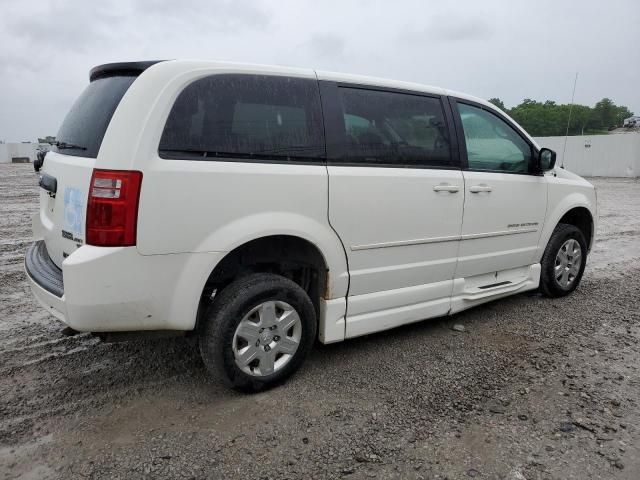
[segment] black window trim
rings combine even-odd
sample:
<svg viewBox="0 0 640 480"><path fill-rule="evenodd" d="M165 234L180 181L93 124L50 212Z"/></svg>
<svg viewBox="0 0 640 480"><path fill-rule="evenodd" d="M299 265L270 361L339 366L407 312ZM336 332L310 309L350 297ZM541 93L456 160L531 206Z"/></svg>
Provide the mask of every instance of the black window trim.
<svg viewBox="0 0 640 480"><path fill-rule="evenodd" d="M160 144L163 131L173 108L173 103L162 125L157 148L158 157L164 160L169 160L207 162L222 162L268 164L303 165L327 167L327 149L325 120L323 112L322 98L317 78L299 77L285 75L245 73L236 72L234 73L216 73L193 79L179 91L174 102L182 92L197 81L212 77L221 76L273 77L278 78L286 77L315 82L318 92L322 143L323 153L315 157L307 157L291 155L269 154L251 154L227 152L207 152L161 149Z"/></svg>
<svg viewBox="0 0 640 480"><path fill-rule="evenodd" d="M498 111L478 102L457 97L448 96L450 110L453 116L457 138L457 142L460 154L460 163L463 171L468 171L486 173L499 173L515 175L542 176L545 174L535 170L535 160L538 156L539 152L535 145L526 137L522 133L513 123L514 122ZM507 124L531 149L531 163L528 172L513 172L501 170L478 169L469 167L468 160L465 137L460 115L457 105L458 103L478 108L495 116Z"/></svg>
<svg viewBox="0 0 640 480"><path fill-rule="evenodd" d="M321 98L325 129L327 165L331 166L346 167L402 168L410 169L451 170L461 170L461 156L457 139L454 118L450 109L447 105L446 95L424 92L413 90L351 82L340 82L325 80L319 80ZM421 97L434 98L439 100L445 120L450 142L451 160L451 166L424 165L389 163L365 162L349 162L334 160L343 153L342 143L335 140L342 139L344 122L338 92L338 88L346 88L404 94Z"/></svg>
<svg viewBox="0 0 640 480"><path fill-rule="evenodd" d="M159 158L166 160L209 162L252 163L261 164L284 164L299 165L326 166L326 158L321 156L315 157L309 157L261 154L236 154L228 152L205 155L206 151L201 153L196 151L192 152L187 151L169 150L160 150L159 148L158 153Z"/></svg>

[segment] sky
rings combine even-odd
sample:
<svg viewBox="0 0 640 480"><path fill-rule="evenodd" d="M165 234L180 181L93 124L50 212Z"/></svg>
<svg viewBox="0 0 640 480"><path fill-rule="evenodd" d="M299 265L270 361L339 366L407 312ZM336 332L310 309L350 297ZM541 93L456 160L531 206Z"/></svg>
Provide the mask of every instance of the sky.
<svg viewBox="0 0 640 480"><path fill-rule="evenodd" d="M0 0L0 141L25 141L55 134L72 103L87 85L89 68L103 63L149 59L204 59L295 66L382 77L444 87L485 98L500 97L509 108L526 98L570 103L575 73L579 72L575 102L592 106L604 96L640 115L640 0L421 0L338 0L255 0L96 0Z"/></svg>

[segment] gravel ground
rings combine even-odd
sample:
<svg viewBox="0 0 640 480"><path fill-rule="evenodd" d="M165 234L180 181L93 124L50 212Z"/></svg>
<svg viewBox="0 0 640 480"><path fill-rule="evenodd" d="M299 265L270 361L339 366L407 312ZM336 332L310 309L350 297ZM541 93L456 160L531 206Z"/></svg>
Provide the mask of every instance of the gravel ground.
<svg viewBox="0 0 640 480"><path fill-rule="evenodd" d="M104 344L87 334L64 338L59 324L38 306L28 290L22 269L23 253L30 240L30 215L37 210L37 185L30 165L1 165L0 178L0 478L314 478L535 479L640 478L640 184L637 180L597 179L601 217L598 240L580 288L568 298L552 300L533 294L516 295L442 320L429 321L331 346L318 346L298 374L282 387L256 395L240 395L209 381L192 339Z"/></svg>

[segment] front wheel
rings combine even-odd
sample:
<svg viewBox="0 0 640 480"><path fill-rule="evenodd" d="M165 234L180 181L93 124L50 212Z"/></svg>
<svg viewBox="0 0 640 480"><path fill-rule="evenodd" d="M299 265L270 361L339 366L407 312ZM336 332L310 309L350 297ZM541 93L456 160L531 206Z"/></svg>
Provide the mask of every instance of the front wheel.
<svg viewBox="0 0 640 480"><path fill-rule="evenodd" d="M579 284L586 264L587 248L583 233L576 227L568 224L559 224L554 231L545 250L541 263L540 289L546 296L554 298L567 295L575 290Z"/></svg>
<svg viewBox="0 0 640 480"><path fill-rule="evenodd" d="M307 293L293 281L275 274L259 273L246 276L233 282L216 295L204 318L204 324L200 333L200 350L204 363L212 375L235 388L246 391L258 391L281 382L294 373L304 360L313 345L316 333L316 319L315 310Z"/></svg>

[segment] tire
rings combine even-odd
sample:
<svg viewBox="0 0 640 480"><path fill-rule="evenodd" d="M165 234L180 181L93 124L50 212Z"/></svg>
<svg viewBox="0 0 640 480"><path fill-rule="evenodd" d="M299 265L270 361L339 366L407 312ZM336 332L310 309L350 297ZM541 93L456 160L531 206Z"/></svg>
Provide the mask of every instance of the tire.
<svg viewBox="0 0 640 480"><path fill-rule="evenodd" d="M267 273L257 273L243 277L231 283L215 296L205 315L199 336L200 352L205 365L214 378L238 390L250 392L259 391L281 383L290 376L300 367L313 345L316 335L316 313L311 300L305 291L293 281L278 275Z"/></svg>
<svg viewBox="0 0 640 480"><path fill-rule="evenodd" d="M541 266L540 291L547 297L554 298L565 296L574 291L580 283L586 263L587 255L587 245L583 234L578 228L572 225L562 223L557 225L549 241L542 257ZM560 251L567 253L567 247L572 251L564 257ZM579 247L579 259L576 254L576 242ZM580 260L578 265L572 260Z"/></svg>

